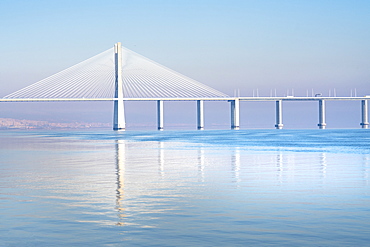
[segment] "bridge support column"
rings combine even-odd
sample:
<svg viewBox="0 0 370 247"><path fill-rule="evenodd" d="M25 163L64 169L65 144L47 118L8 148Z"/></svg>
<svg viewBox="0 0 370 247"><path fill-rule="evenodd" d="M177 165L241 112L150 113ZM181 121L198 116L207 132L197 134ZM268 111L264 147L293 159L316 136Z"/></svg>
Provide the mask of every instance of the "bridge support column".
<svg viewBox="0 0 370 247"><path fill-rule="evenodd" d="M368 129L369 125L368 112L368 100L362 100L361 104L362 112L362 123L359 125L361 125L363 129Z"/></svg>
<svg viewBox="0 0 370 247"><path fill-rule="evenodd" d="M326 116L325 111L325 100L319 100L319 125L318 123L319 129L324 129L326 128L325 117Z"/></svg>
<svg viewBox="0 0 370 247"><path fill-rule="evenodd" d="M283 128L282 117L282 100L278 100L277 102L276 100L276 126L275 124L276 129L281 129Z"/></svg>
<svg viewBox="0 0 370 247"><path fill-rule="evenodd" d="M125 130L125 119L123 95L123 91L122 70L122 54L121 43L119 42L117 43L116 43L114 48L115 56L115 94L114 107L113 126L113 130Z"/></svg>
<svg viewBox="0 0 370 247"><path fill-rule="evenodd" d="M239 99L229 101L231 102L231 129L237 130L241 127L239 127L239 123L240 117L239 119L240 113L239 105L240 105Z"/></svg>
<svg viewBox="0 0 370 247"><path fill-rule="evenodd" d="M158 100L157 103L157 116L158 126L158 130L162 131L164 126L164 111L163 102L162 100Z"/></svg>
<svg viewBox="0 0 370 247"><path fill-rule="evenodd" d="M202 100L197 100L197 129L200 130L204 130L204 101Z"/></svg>

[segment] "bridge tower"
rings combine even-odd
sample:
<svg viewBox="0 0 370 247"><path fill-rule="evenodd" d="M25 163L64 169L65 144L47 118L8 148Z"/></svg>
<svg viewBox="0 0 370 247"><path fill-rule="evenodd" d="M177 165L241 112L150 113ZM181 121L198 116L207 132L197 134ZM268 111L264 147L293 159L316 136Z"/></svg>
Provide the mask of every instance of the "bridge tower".
<svg viewBox="0 0 370 247"><path fill-rule="evenodd" d="M115 70L115 94L114 107L113 126L113 130L125 130L125 123L124 102L123 88L122 71L122 52L121 43L119 42L115 44L114 48Z"/></svg>

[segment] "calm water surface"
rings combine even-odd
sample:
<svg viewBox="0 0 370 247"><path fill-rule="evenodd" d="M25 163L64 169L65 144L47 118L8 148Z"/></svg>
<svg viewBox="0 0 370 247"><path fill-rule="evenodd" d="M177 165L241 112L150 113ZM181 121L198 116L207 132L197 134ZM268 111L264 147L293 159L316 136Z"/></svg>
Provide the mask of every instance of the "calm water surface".
<svg viewBox="0 0 370 247"><path fill-rule="evenodd" d="M360 130L298 130L182 131L147 132L79 131L0 131L0 246L254 246L370 246L370 131Z"/></svg>

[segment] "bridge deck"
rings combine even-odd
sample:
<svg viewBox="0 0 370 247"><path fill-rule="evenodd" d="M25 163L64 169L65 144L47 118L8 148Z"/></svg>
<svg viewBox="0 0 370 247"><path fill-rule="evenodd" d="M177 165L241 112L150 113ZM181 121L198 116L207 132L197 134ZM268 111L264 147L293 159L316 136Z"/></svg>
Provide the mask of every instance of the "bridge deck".
<svg viewBox="0 0 370 247"><path fill-rule="evenodd" d="M157 100L166 101L195 101L199 100L208 101L228 101L232 100L249 101L276 101L280 100L289 101L309 101L328 100L332 101L365 100L370 100L370 96L358 97L298 97L286 96L284 97L220 97L198 98L123 98L124 101L159 101ZM111 101L118 100L118 98L16 98L1 98L0 102L50 102L73 101Z"/></svg>

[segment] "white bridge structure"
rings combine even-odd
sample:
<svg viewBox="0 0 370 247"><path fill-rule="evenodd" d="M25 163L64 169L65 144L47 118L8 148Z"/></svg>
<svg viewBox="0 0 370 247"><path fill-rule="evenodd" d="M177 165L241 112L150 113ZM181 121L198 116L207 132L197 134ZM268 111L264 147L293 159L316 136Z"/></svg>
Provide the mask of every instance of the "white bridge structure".
<svg viewBox="0 0 370 247"><path fill-rule="evenodd" d="M239 129L240 123L240 101L276 101L276 129L283 129L282 108L283 101L317 101L319 108L319 121L318 126L321 130L326 128L325 102L329 100L333 101L342 100L361 101L362 120L360 124L363 128L367 129L369 125L368 110L368 101L370 97L295 97L291 96L277 97L233 97L198 82L159 64L121 46L119 41L114 47L80 63L1 98L0 102L37 102L64 101L114 101L113 130L126 130L124 101L157 101L157 112L158 130L164 130L164 101L197 101L197 128L200 130L204 129L204 101L223 101L230 102L231 129Z"/></svg>

